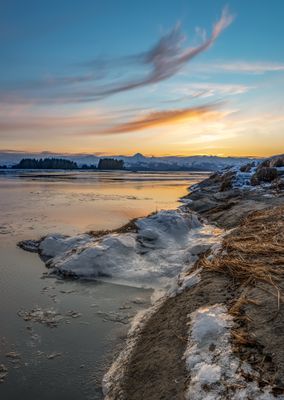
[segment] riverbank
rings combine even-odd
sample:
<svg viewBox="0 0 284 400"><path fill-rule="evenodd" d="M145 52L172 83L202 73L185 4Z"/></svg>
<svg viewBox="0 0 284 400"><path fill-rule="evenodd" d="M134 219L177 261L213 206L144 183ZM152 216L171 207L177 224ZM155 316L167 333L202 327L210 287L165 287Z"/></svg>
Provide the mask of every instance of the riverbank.
<svg viewBox="0 0 284 400"><path fill-rule="evenodd" d="M284 220L284 197L282 175L283 166L272 159L267 166L244 166L243 170L235 170L216 174L192 188L192 192L183 199L183 210L196 213L200 218L228 231L219 247L204 251L188 271L189 275L198 273L199 279L195 283L174 294L170 292L142 317L130 333L126 348L105 377L104 388L107 400L174 399L265 399L284 398L284 349L282 335L284 328L284 314L282 305L284 284L284 248L283 244ZM275 168L272 172L262 168ZM255 185L257 176L259 180Z"/></svg>

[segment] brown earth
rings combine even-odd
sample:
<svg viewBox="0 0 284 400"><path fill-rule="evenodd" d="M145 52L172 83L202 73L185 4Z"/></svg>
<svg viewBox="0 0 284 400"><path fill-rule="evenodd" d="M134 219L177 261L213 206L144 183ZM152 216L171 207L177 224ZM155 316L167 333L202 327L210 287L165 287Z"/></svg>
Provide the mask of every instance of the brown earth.
<svg viewBox="0 0 284 400"><path fill-rule="evenodd" d="M223 239L222 248L226 251L221 253L210 262L205 255L199 259L195 267L203 267L199 284L164 302L156 313L151 316L142 329L127 363L123 381L110 394L109 398L117 400L180 400L184 398L184 391L189 377L182 357L186 348L188 332L188 314L200 307L224 302L235 319L236 328L233 333L235 349L239 357L248 361L260 374L260 385L272 384L275 394L284 393L284 309L282 305L284 285L284 200L283 193L241 191L235 188L221 193L220 188L223 182L217 176L203 182L198 190L188 196L192 201L187 207L197 212L212 223L225 228L235 228Z"/></svg>
<svg viewBox="0 0 284 400"><path fill-rule="evenodd" d="M187 315L200 306L226 302L233 298L232 290L229 279L224 275L219 274L217 278L215 273L204 271L200 284L190 290L186 290L176 297L167 299L158 310L146 323L128 362L124 378L119 387L110 395L110 399L121 400L183 400L186 382L188 378L183 357L187 341L188 329L187 323L188 319Z"/></svg>

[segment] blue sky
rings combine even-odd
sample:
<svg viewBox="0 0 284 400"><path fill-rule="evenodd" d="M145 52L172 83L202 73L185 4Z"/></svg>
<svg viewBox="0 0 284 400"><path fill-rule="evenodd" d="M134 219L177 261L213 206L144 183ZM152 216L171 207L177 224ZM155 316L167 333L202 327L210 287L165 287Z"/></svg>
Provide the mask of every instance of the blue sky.
<svg viewBox="0 0 284 400"><path fill-rule="evenodd" d="M141 152L158 155L173 154L267 155L284 152L283 116L284 56L282 41L284 34L284 3L280 0L267 1L243 0L226 2L218 0L142 1L117 0L91 1L39 1L2 0L0 7L0 119L0 145L1 149L62 151L71 152L102 152L115 154ZM218 26L218 20L221 25L214 37L214 27ZM186 52L191 54L182 62ZM191 49L198 49L192 57Z"/></svg>

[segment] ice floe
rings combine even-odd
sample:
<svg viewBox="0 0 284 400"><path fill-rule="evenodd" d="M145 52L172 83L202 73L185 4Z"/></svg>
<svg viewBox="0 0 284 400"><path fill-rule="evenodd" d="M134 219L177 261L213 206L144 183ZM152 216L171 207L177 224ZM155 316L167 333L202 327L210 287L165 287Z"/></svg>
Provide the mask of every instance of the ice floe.
<svg viewBox="0 0 284 400"><path fill-rule="evenodd" d="M145 218L137 219L135 232L119 233L111 233L98 238L88 234L69 237L57 234L47 236L41 240L38 247L39 252L52 272L67 276L71 276L79 278L112 280L113 282L135 286L156 288L161 287L169 287L170 281L180 273L183 269L187 269L198 254L205 251L220 239L221 231L212 226L202 224L194 213L185 212L178 208L178 210L162 211Z"/></svg>

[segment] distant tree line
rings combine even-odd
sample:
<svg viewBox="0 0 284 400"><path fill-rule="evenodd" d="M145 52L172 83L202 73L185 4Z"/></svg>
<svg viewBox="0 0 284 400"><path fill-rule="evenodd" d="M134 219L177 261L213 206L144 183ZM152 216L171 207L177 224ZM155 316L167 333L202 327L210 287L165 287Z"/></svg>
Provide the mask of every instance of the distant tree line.
<svg viewBox="0 0 284 400"><path fill-rule="evenodd" d="M108 158L100 159L97 167L94 165L88 165L84 164L79 168L76 162L71 161L66 159L56 158L35 159L29 158L24 158L17 164L10 167L13 169L56 169L73 170L75 169L92 170L98 169L103 170L119 170L124 169L124 164L123 160L119 160ZM5 166L0 166L0 168L8 168Z"/></svg>
<svg viewBox="0 0 284 400"><path fill-rule="evenodd" d="M84 164L80 167L80 169L85 170L93 170L97 169L97 166L93 164L88 164L90 165Z"/></svg>
<svg viewBox="0 0 284 400"><path fill-rule="evenodd" d="M24 158L17 164L12 167L14 169L78 169L77 163L69 160L57 158L53 158L37 159Z"/></svg>
<svg viewBox="0 0 284 400"><path fill-rule="evenodd" d="M124 167L124 162L123 160L119 160L108 158L103 158L105 159L100 159L98 165L98 169L105 170L122 170Z"/></svg>

